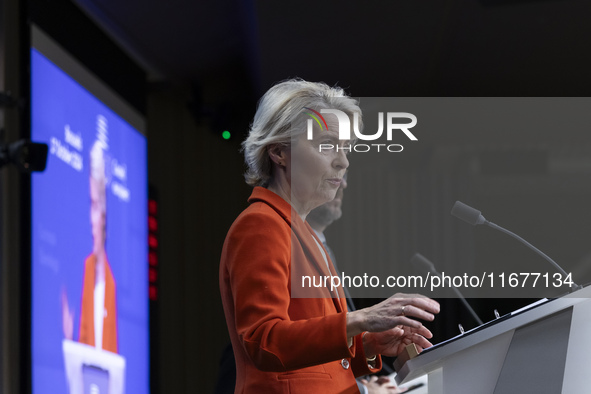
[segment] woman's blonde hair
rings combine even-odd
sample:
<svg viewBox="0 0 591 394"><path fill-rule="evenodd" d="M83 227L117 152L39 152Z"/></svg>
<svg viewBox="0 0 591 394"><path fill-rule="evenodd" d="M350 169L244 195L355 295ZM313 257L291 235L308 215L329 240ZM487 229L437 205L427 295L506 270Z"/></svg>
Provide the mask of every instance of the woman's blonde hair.
<svg viewBox="0 0 591 394"><path fill-rule="evenodd" d="M304 122L307 118L300 116L303 112L305 107L319 111L321 109L338 109L348 114L351 119L357 112L359 119L359 129L362 129L361 111L356 100L350 97L339 87L331 87L324 83L309 82L301 79L291 79L279 83L270 88L261 99L258 104L257 110L249 131L249 135L242 144L242 148L248 169L245 175L246 182L252 186L267 186L272 175L272 164L267 149L270 145L277 144L286 147L291 146L292 139L305 131Z"/></svg>

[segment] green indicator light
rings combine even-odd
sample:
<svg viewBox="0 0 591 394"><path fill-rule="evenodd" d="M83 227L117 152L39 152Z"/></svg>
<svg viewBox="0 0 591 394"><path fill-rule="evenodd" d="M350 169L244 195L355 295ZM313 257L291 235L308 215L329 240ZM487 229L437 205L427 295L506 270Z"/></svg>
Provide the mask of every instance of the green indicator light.
<svg viewBox="0 0 591 394"><path fill-rule="evenodd" d="M225 140L226 140L230 139L231 135L232 134L228 131L223 131L222 136Z"/></svg>

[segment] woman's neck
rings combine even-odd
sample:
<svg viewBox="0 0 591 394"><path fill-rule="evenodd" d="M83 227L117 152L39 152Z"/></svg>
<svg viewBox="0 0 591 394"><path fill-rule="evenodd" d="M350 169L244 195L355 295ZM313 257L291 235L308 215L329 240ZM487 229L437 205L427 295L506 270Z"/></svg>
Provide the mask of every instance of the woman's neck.
<svg viewBox="0 0 591 394"><path fill-rule="evenodd" d="M105 274L106 268L105 270L106 263L105 252L104 248L102 249L98 249L100 250L94 252L96 260L95 269L95 283L97 283L101 282L105 280Z"/></svg>
<svg viewBox="0 0 591 394"><path fill-rule="evenodd" d="M304 222L310 210L304 209L302 204L299 204L296 200L292 198L291 188L288 182L275 179L273 179L267 187L267 189L273 192L281 197L290 204L293 209Z"/></svg>

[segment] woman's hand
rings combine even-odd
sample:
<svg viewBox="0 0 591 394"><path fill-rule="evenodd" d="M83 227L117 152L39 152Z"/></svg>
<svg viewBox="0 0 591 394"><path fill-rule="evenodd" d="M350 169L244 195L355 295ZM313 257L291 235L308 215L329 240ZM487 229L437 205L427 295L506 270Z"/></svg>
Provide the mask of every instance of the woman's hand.
<svg viewBox="0 0 591 394"><path fill-rule="evenodd" d="M70 309L66 292L64 287L61 294L62 314L62 321L64 336L66 339L71 340L73 339L74 315L74 312Z"/></svg>
<svg viewBox="0 0 591 394"><path fill-rule="evenodd" d="M429 342L427 338L432 338L432 334L428 329L423 326L417 329L401 325L386 331L375 333L368 332L364 334L363 339L364 349L367 356L370 357L377 354L381 354L387 356L394 357L400 354L408 344L414 343L420 352L424 349L433 345Z"/></svg>
<svg viewBox="0 0 591 394"><path fill-rule="evenodd" d="M397 387L392 383L388 377L382 376L378 377L374 375L369 378L369 380L361 379L362 384L367 388L369 394L396 394L405 392L407 388L401 389Z"/></svg>
<svg viewBox="0 0 591 394"><path fill-rule="evenodd" d="M432 334L417 319L429 321L434 320L434 314L438 313L440 308L439 303L422 295L414 294L403 294L399 293L373 306L356 311L347 314L347 336L352 337L366 331L373 333L368 339L368 346L365 353L370 357L375 354L396 355L408 344L415 343L422 348L432 346L426 338L431 338ZM374 333L381 333L377 337ZM385 350L387 354L380 351Z"/></svg>

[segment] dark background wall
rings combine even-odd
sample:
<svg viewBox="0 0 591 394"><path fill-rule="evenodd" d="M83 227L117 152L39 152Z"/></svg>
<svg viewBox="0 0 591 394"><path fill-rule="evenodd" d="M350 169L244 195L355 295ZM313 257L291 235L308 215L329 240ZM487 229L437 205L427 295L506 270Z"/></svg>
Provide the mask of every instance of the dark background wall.
<svg viewBox="0 0 591 394"><path fill-rule="evenodd" d="M229 342L218 287L218 273L219 259L225 234L233 220L246 205L249 190L242 178L242 159L235 144L223 142L203 126L199 126L185 108L185 102L179 92L152 92L148 101L149 145L149 181L158 188L160 207L160 263L157 331L160 345L157 362L160 366L159 387L161 392L209 392L213 390L217 372L217 365L222 348Z"/></svg>
<svg viewBox="0 0 591 394"><path fill-rule="evenodd" d="M24 11L25 19L13 19L24 2L4 0L4 37L2 57L4 86L14 85L19 78L18 62L6 55L18 53L19 22L32 18L63 40L65 46L75 52L147 118L148 130L149 182L157 192L160 210L160 245L159 298L157 302L153 332L157 339L154 362L155 392L212 392L215 383L219 355L228 340L218 289L218 262L224 236L232 221L245 206L250 190L241 179L244 168L238 146L249 125L257 98L276 81L295 76L344 86L354 96L588 96L591 89L591 56L588 50L591 27L587 22L591 3L581 0L512 1L508 0L461 0L414 2L390 1L318 1L278 2L226 0L194 2L174 1L30 1ZM7 216L17 203L12 170L3 169L0 178L3 194L3 284L18 278L14 263L21 260L17 250L6 248L13 240L15 218ZM13 351L4 353L4 377L12 370L8 365L10 355L19 355L13 344L19 328L5 318L18 314L18 287L13 284L3 287L3 343ZM440 327L454 326L464 313L454 308L447 318L441 318ZM16 113L7 113L2 122L14 128ZM228 129L234 136L229 142L221 139L221 131ZM521 222L533 221L538 211L530 210ZM521 186L500 180L505 191ZM431 189L427 181L414 192ZM7 387L18 387L18 383L3 382ZM400 190L400 198L408 198L407 191ZM15 92L26 98L26 92Z"/></svg>

